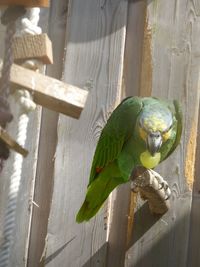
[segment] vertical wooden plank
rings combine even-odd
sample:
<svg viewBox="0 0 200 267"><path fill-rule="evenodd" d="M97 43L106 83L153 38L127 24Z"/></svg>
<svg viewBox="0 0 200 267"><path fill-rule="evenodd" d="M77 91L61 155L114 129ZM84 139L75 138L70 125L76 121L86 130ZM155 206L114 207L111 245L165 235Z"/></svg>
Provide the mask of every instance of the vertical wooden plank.
<svg viewBox="0 0 200 267"><path fill-rule="evenodd" d="M200 152L200 140L198 137L197 144L196 154L195 171L195 177L193 189L192 202L191 216L190 229L190 235L188 249L188 258L187 267L194 266L199 266L200 264L200 248L199 243L200 243L199 239L200 233L200 226L199 228L200 222L200 208L199 210L200 204L200 155L199 150ZM200 132L200 112L199 114L198 133Z"/></svg>
<svg viewBox="0 0 200 267"><path fill-rule="evenodd" d="M57 141L57 128L58 114L52 111L45 109L43 109L42 115L39 150L38 155L38 160L35 186L34 201L38 206L34 205L33 208L33 215L31 227L28 261L28 266L38 266L36 267L44 266L45 252L45 241L47 233L47 229L53 186L54 158ZM64 52L66 25L67 11L68 1L59 0L61 1L56 0L51 2L51 7L48 27L49 36L52 42L54 58L54 63L52 66L48 66L47 71L47 75L60 79L62 74L62 71Z"/></svg>
<svg viewBox="0 0 200 267"><path fill-rule="evenodd" d="M124 87L126 96L131 95L139 95L140 93L141 76L143 43L144 32L144 28L146 9L146 0L129 0L128 13L127 27L126 36L125 55L124 70Z"/></svg>
<svg viewBox="0 0 200 267"><path fill-rule="evenodd" d="M146 1L139 1L129 1L128 10L127 28L126 35L126 41L124 59L124 69L123 78L124 82L123 91L123 98L132 95L139 95L140 91L142 59L143 43L144 27L146 7ZM131 198L130 187L129 183L116 188L118 189L112 194L111 202L111 216L110 220L108 242L109 242L107 266L113 266L117 267L124 266L127 242L127 237L129 229L129 226L131 226L133 214L133 210L129 214L129 209Z"/></svg>
<svg viewBox="0 0 200 267"><path fill-rule="evenodd" d="M48 228L48 235L46 259L46 266L106 266L106 238L107 232L104 226L104 219L105 209L102 209L100 213L93 219L89 222L78 225L75 221L75 216L84 198L86 190L91 163L96 143L102 128L109 114L120 98L121 90L123 60L125 37L125 29L127 13L127 0L108 1L78 0L70 1L67 25L67 42L64 75L64 80L72 84L82 87L86 87L90 92L86 107L83 112L79 121L60 116L58 126L58 144L55 157L54 186L53 196Z"/></svg>
<svg viewBox="0 0 200 267"><path fill-rule="evenodd" d="M149 2L146 25L151 43L152 59L152 94L155 96L172 99L174 98L179 99L183 106L184 122L184 129L181 144L174 154L164 162L160 166L157 170L169 183L172 190L171 205L170 211L161 218L153 217L149 212L145 204L138 203L137 210L135 215L132 242L129 246L125 266L132 266L136 267L143 266L169 266L183 267L192 265L187 265L187 256L189 236L190 215L191 207L191 187L194 176L194 167L197 130L197 124L199 101L199 90L200 52L198 43L200 26L199 19L199 5L195 4L198 1L175 0L168 2L161 0L157 1Z"/></svg>

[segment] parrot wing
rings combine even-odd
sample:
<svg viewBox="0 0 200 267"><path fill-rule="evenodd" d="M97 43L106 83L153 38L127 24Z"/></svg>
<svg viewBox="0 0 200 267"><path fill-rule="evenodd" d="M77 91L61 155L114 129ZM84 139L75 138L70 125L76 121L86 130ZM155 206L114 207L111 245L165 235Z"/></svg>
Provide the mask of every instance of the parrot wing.
<svg viewBox="0 0 200 267"><path fill-rule="evenodd" d="M134 129L137 118L143 106L142 98L137 97L129 97L124 99L121 103L114 111L111 115L106 124L102 132L97 145L94 156L91 169L89 183L88 187L95 179L104 167L116 159L120 153L124 144L129 138L131 134L133 134Z"/></svg>
<svg viewBox="0 0 200 267"><path fill-rule="evenodd" d="M182 132L183 124L183 119L181 106L177 100L174 100L173 103L173 108L174 109L170 108L174 114L176 121L175 123L177 123L177 127L175 139L171 148L167 154L164 159L170 156L179 144L180 142Z"/></svg>
<svg viewBox="0 0 200 267"><path fill-rule="evenodd" d="M136 121L139 114L142 108L143 104L141 99L137 97L131 97L122 101L122 103L114 110L102 132L97 145L92 164L89 183L85 199L76 217L76 221L79 223L85 221L87 221L95 215L114 188L120 184L125 182L125 179L123 178L116 162L116 160L121 152L123 146L129 138L133 133Z"/></svg>

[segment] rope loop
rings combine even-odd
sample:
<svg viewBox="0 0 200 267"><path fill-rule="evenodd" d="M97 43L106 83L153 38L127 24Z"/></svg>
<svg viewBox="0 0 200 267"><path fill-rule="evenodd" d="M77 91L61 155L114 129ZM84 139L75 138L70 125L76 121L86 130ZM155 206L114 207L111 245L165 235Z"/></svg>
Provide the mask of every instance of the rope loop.
<svg viewBox="0 0 200 267"><path fill-rule="evenodd" d="M21 107L21 112L23 113L27 113L36 109L36 105L33 101L32 96L27 90L21 89L22 90L17 90L15 93L15 97L20 105Z"/></svg>

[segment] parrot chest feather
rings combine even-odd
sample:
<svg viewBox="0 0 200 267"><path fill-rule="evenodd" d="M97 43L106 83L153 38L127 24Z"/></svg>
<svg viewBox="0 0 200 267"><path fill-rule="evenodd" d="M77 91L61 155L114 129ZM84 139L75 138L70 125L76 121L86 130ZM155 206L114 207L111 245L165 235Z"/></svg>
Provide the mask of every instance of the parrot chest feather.
<svg viewBox="0 0 200 267"><path fill-rule="evenodd" d="M142 154L141 152L140 159L140 160L142 164L145 168L152 168L156 167L159 163L161 158L161 153L157 153L153 156L149 153L150 152L146 150L146 152L145 150Z"/></svg>

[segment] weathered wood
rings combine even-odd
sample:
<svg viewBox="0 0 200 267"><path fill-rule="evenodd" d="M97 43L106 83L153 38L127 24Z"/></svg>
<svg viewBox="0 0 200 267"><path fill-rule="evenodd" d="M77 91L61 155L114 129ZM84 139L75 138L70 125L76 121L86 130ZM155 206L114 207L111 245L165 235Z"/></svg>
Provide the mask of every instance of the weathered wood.
<svg viewBox="0 0 200 267"><path fill-rule="evenodd" d="M187 267L194 266L200 266L200 248L199 243L200 229L199 225L200 225L200 177L200 152L199 154L200 148L200 140L198 137L197 142L196 154L195 171L195 177L193 189L192 203L191 216L190 229L190 233L188 249L188 256ZM200 131L200 108L199 110L199 117L198 130L198 134ZM199 87L200 85L200 78L199 80Z"/></svg>
<svg viewBox="0 0 200 267"><path fill-rule="evenodd" d="M80 119L78 122L60 115L58 127L58 144L55 159L54 188L48 230L48 236L46 258L46 265L49 266L106 266L107 231L104 222L105 209L102 209L98 215L88 223L78 224L75 221L75 216L83 200L86 191L91 163L95 147L101 130L109 114L120 100L125 36L125 30L127 11L127 1L121 0L112 1L74 0L70 2L69 7L66 54L64 76L64 80L82 87L86 86L90 92L89 99Z"/></svg>
<svg viewBox="0 0 200 267"><path fill-rule="evenodd" d="M28 7L48 7L49 5L49 0L0 0L0 5L22 5Z"/></svg>
<svg viewBox="0 0 200 267"><path fill-rule="evenodd" d="M37 59L41 60L44 64L51 64L53 63L52 44L47 34L40 34L38 35L28 35L18 36L14 38L13 43L13 55L14 59L16 62L20 60L29 59Z"/></svg>
<svg viewBox="0 0 200 267"><path fill-rule="evenodd" d="M25 88L33 94L33 98L34 102L47 108L64 114L78 119L85 105L88 93L86 90L81 89L77 87L63 82L28 69L22 67L15 64L13 64L11 68L10 79L11 82L16 85L16 89L21 87Z"/></svg>
<svg viewBox="0 0 200 267"><path fill-rule="evenodd" d="M4 141L6 143L9 148L17 152L18 153L19 153L25 157L28 155L28 151L18 144L5 130L6 129L3 129L0 125L0 139Z"/></svg>
<svg viewBox="0 0 200 267"><path fill-rule="evenodd" d="M40 144L38 154L38 159L36 179L35 186L34 201L39 206L33 205L33 214L31 226L28 261L28 267L40 267L44 266L45 254L45 248L48 220L51 202L52 193L53 189L54 159L57 142L57 128L58 114L52 111L43 108L40 136ZM49 19L49 27L48 33L53 43L53 49L55 58L53 65L47 67L47 74L55 78L60 79L62 75L65 39L67 12L68 1L55 0L51 2L51 11ZM44 18L45 13L44 9L41 18ZM43 255L44 253L44 257L40 257Z"/></svg>
<svg viewBox="0 0 200 267"><path fill-rule="evenodd" d="M200 57L198 56L200 52L198 43L200 26L199 15L199 5L191 1L182 0L180 4L179 1L174 0L169 2L163 1L154 1L149 4L147 11L146 36L146 48L149 52L146 55L146 63L153 64L147 68L152 67L152 82L148 72L142 76L147 78L147 82L149 79L149 88L152 83L152 93L154 96L173 99L179 99L183 106L184 122L184 129L181 144L174 154L167 160L161 164L157 171L167 180L172 191L171 204L171 210L160 219L152 216L143 204L138 201L135 215L132 240L128 250L125 265L126 267L135 266L160 266L167 267L172 266L181 267L192 266L187 264L187 256L189 236L190 213L191 205L191 186L194 174L194 154L197 131L197 117L199 97L199 85Z"/></svg>

